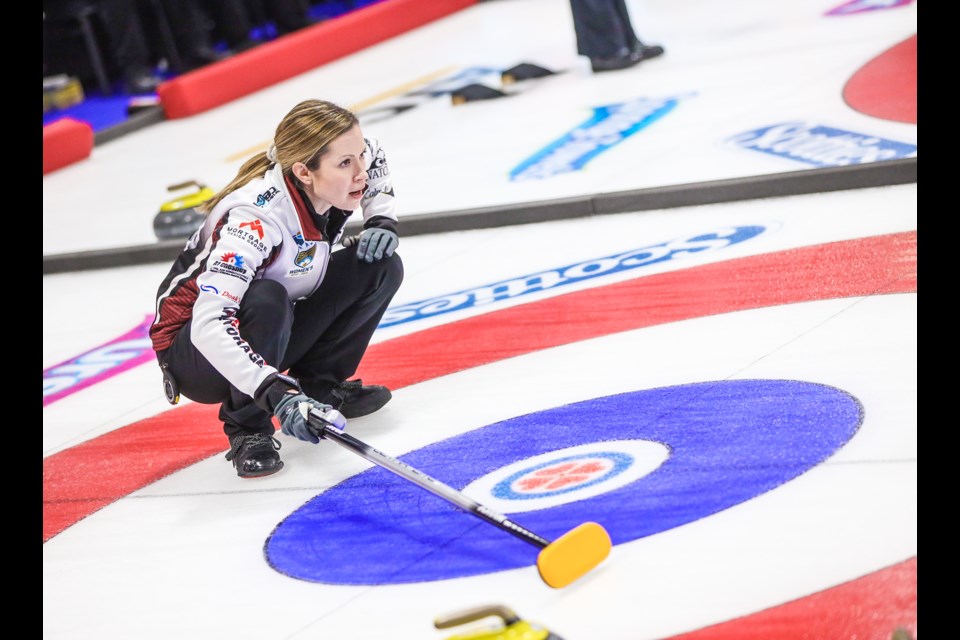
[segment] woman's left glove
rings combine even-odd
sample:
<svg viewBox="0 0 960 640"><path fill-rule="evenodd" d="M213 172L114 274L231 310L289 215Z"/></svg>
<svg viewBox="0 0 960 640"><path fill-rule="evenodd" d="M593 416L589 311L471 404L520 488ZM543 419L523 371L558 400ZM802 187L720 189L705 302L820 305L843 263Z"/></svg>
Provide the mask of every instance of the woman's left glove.
<svg viewBox="0 0 960 640"><path fill-rule="evenodd" d="M392 256L399 243L398 235L389 229L381 228L367 228L359 235L345 238L342 242L343 247L349 247L357 243L357 259L373 262Z"/></svg>

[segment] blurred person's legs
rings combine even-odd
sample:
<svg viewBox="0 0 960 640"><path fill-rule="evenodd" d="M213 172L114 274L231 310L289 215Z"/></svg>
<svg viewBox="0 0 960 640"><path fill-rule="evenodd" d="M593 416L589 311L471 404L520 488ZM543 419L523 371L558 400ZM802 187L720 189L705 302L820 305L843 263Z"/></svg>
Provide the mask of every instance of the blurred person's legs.
<svg viewBox="0 0 960 640"><path fill-rule="evenodd" d="M632 52L641 54L642 59L648 59L659 56L664 53L664 48L660 45L648 45L641 41L634 31L628 9L624 0L613 0L615 10L620 18L621 23L625 26L625 32Z"/></svg>
<svg viewBox="0 0 960 640"><path fill-rule="evenodd" d="M126 0L98 0L113 59L119 70L126 92L134 94L155 92L163 78L155 72L156 60L152 58L146 34L136 3Z"/></svg>
<svg viewBox="0 0 960 640"><path fill-rule="evenodd" d="M184 73L218 61L226 56L213 48L213 20L199 0L140 0L143 21L154 27L148 30L151 36L150 43L156 57L166 58L175 73Z"/></svg>
<svg viewBox="0 0 960 640"><path fill-rule="evenodd" d="M260 25L267 23L272 23L276 30L277 35L281 36L296 31L312 24L309 18L306 4L298 0L244 0L250 15L255 24Z"/></svg>
<svg viewBox="0 0 960 640"><path fill-rule="evenodd" d="M103 39L102 62L106 72L108 82L112 84L117 81L123 81L123 90L129 93L153 93L163 79L155 71L155 61L151 57L144 29L135 3L128 0L88 0L81 2L70 0L44 0L43 6L45 14L49 11L51 16L64 16L88 6L91 21L94 25L95 31Z"/></svg>
<svg viewBox="0 0 960 640"><path fill-rule="evenodd" d="M640 41L635 32L624 0L570 0L577 44L578 53L589 58L593 72L599 72L623 69L634 66L645 58L654 57L663 53L662 47L645 45Z"/></svg>
<svg viewBox="0 0 960 640"><path fill-rule="evenodd" d="M239 53L257 46L260 43L252 38L251 33L255 25L251 16L245 0L203 0L203 4L213 21L212 35L216 42L222 41L232 53Z"/></svg>

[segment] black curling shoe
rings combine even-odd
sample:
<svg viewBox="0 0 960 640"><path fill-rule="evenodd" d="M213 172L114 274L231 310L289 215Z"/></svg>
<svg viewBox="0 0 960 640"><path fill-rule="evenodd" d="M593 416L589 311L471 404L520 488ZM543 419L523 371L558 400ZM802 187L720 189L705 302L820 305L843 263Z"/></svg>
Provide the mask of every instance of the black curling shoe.
<svg viewBox="0 0 960 640"><path fill-rule="evenodd" d="M225 456L228 461L232 461L238 475L242 478L250 478L267 476L279 471L284 465L278 452L281 446L280 442L276 438L265 434L258 433L254 434L242 435L231 439L231 447Z"/></svg>
<svg viewBox="0 0 960 640"><path fill-rule="evenodd" d="M361 380L357 379L344 382L336 386L323 397L317 399L321 402L329 405L340 412L346 419L363 416L375 412L385 405L392 397L390 390L383 386L375 385L363 385Z"/></svg>
<svg viewBox="0 0 960 640"><path fill-rule="evenodd" d="M610 58L591 58L591 70L596 73L619 70L632 67L640 63L643 58L641 54L636 52L630 51L630 52Z"/></svg>
<svg viewBox="0 0 960 640"><path fill-rule="evenodd" d="M633 53L640 55L643 60L646 60L654 58L664 54L665 50L661 45L648 45L638 41L634 43L631 49Z"/></svg>

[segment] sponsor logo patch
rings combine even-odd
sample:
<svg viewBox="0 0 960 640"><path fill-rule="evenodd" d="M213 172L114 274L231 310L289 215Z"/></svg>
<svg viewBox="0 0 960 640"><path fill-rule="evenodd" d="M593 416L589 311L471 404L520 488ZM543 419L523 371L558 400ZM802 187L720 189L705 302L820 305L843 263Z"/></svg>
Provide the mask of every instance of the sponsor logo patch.
<svg viewBox="0 0 960 640"><path fill-rule="evenodd" d="M389 170L385 155L382 149L380 149L374 158L368 171L369 180L374 180L382 178L389 175Z"/></svg>
<svg viewBox="0 0 960 640"><path fill-rule="evenodd" d="M259 207L263 207L279 193L278 189L275 187L271 187L266 191L258 195L257 199L254 204Z"/></svg>
<svg viewBox="0 0 960 640"><path fill-rule="evenodd" d="M262 239L264 235L261 222L258 220L248 222L244 222L239 225L241 229L245 228L249 228L251 231L257 233L258 239ZM276 192L276 189L271 189L275 192Z"/></svg>
<svg viewBox="0 0 960 640"><path fill-rule="evenodd" d="M725 228L674 240L613 255L602 257L436 297L388 308L380 323L381 328L481 306L499 301L515 299L526 295L659 263L684 258L699 252L716 250L751 239L772 228L758 225Z"/></svg>
<svg viewBox="0 0 960 640"><path fill-rule="evenodd" d="M226 252L208 268L212 272L233 276L244 281L249 281L248 273L245 266L243 257L233 252Z"/></svg>
<svg viewBox="0 0 960 640"><path fill-rule="evenodd" d="M665 98L640 98L623 103L594 107L592 117L522 162L509 173L510 181L541 179L579 170L594 158L642 129L646 128L676 107L682 97L676 96Z"/></svg>
<svg viewBox="0 0 960 640"><path fill-rule="evenodd" d="M843 166L910 157L917 155L917 145L821 125L799 122L787 122L751 130L728 138L725 143L732 146L756 151L820 167Z"/></svg>
<svg viewBox="0 0 960 640"><path fill-rule="evenodd" d="M244 261L242 256L232 252L223 253L220 259L221 263L237 268L242 269L244 268Z"/></svg>
<svg viewBox="0 0 960 640"><path fill-rule="evenodd" d="M235 343L238 349L245 353L250 361L255 365L262 368L264 364L263 358L253 350L247 342L240 336L239 327L239 321L236 316L239 310L237 307L223 307L223 313L218 319L221 323L225 332Z"/></svg>
<svg viewBox="0 0 960 640"><path fill-rule="evenodd" d="M256 230L259 234L259 238L253 233L242 230L236 227L229 226L224 228L223 233L232 237L238 238L256 249L261 253L267 253L267 248L265 243L259 239L263 237L262 228L258 220L254 223L244 223L239 226L255 224Z"/></svg>

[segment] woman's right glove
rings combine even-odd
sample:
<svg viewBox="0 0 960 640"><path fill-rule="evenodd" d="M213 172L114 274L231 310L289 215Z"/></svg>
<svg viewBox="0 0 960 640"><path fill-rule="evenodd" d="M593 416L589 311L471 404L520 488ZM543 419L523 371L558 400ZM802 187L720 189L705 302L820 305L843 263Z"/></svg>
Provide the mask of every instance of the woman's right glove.
<svg viewBox="0 0 960 640"><path fill-rule="evenodd" d="M268 378L254 397L259 407L272 412L277 417L283 433L314 444L319 443L321 436L308 422L309 410L316 409L325 414L333 407L317 401L303 394L297 381L291 377L281 374L275 374L276 378Z"/></svg>
<svg viewBox="0 0 960 640"><path fill-rule="evenodd" d="M389 229L383 228L367 228L361 234L344 238L341 243L345 248L357 244L356 258L370 263L393 255L399 243L398 235Z"/></svg>

